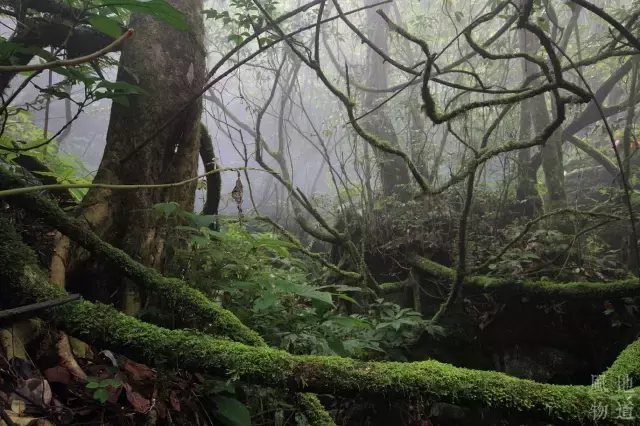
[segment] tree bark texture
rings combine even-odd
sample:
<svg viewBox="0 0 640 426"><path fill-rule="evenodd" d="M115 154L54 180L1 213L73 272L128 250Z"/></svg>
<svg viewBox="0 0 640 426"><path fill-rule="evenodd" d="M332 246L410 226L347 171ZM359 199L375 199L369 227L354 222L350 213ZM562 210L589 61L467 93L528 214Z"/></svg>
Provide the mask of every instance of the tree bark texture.
<svg viewBox="0 0 640 426"><path fill-rule="evenodd" d="M169 0L172 5L185 14L190 30L180 31L147 15L132 14L130 26L136 30L136 36L123 47L117 80L141 87L146 93L127 97L129 105L113 102L105 151L94 182L117 184L147 184L168 183L187 179L196 175L198 162L201 102L192 103L160 134L150 139L156 130L175 114L203 84L205 72L204 28L202 15L203 1ZM192 184L178 188L160 189L147 189L120 192L101 189L91 189L83 201L79 214L100 235L111 244L122 249L145 265L160 269L163 262L165 233L151 206L159 202L176 201L183 210L193 210L196 181ZM134 285L128 282L124 286L123 310L135 314L139 303ZM128 155L135 149L135 155Z"/></svg>

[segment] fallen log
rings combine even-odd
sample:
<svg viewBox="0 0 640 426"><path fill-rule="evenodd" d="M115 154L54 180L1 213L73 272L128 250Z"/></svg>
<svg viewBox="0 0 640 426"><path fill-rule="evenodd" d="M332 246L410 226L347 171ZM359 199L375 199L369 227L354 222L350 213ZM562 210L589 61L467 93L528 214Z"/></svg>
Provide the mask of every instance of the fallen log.
<svg viewBox="0 0 640 426"><path fill-rule="evenodd" d="M640 403L640 394L635 391L620 391L604 392L585 386L551 385L511 377L502 373L459 368L432 360L408 363L390 362L364 362L333 356L295 356L284 351L263 347L257 347L215 338L200 332L185 330L170 330L145 323L116 311L113 307L82 301L74 301L47 311L46 315L61 329L88 342L120 352L132 358L158 366L183 369L224 377L232 375L250 383L284 389L291 392L309 392L361 397L382 395L386 398L406 398L423 397L473 406L488 406L506 413L523 413L568 424L594 424L593 407L608 407L612 413L622 399L632 404ZM14 298L36 302L65 296L65 290L48 282L47 276L34 265L21 264L22 275L16 278L16 271L0 270L0 278L5 289L9 289ZM24 251L24 246L7 251L7 244L20 245L21 242L0 239L0 254L7 255ZM598 419L598 424L633 424L633 422L612 418ZM17 261L6 258L2 261Z"/></svg>

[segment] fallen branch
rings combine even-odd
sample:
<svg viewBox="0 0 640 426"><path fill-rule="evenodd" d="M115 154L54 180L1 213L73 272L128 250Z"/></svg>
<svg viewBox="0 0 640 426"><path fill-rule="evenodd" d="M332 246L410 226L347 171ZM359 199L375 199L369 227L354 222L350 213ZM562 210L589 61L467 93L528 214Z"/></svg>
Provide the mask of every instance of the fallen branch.
<svg viewBox="0 0 640 426"><path fill-rule="evenodd" d="M135 32L133 29L129 29L121 36L112 43L105 47L89 55L65 60L59 60L40 64L24 65L0 66L0 72L15 72L38 71L66 66L73 66L92 61L109 53L117 49L127 40L133 36Z"/></svg>
<svg viewBox="0 0 640 426"><path fill-rule="evenodd" d="M638 386L638 379L640 379L640 340L636 340L625 348L619 355L609 368L596 379L595 386L604 390L619 389L622 383L626 383L630 386Z"/></svg>
<svg viewBox="0 0 640 426"><path fill-rule="evenodd" d="M41 311L82 298L79 294L72 294L58 299L41 302L6 310L0 311L0 325L6 325L31 317L36 316Z"/></svg>

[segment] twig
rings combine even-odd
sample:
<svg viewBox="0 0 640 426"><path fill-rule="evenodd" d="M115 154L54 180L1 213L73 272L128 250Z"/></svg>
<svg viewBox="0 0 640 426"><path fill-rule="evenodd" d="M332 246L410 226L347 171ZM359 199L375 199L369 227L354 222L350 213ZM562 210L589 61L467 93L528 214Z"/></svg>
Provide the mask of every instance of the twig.
<svg viewBox="0 0 640 426"><path fill-rule="evenodd" d="M95 52L89 55L66 60L60 60L39 64L19 66L0 66L0 72L13 72L38 71L66 66L73 66L92 61L109 53L115 50L128 39L134 35L135 31L134 29L130 29L112 43L102 49Z"/></svg>
<svg viewBox="0 0 640 426"><path fill-rule="evenodd" d="M44 302L36 303L23 306L16 308L0 311L0 324L5 323L13 323L23 318L27 313L29 317L35 316L35 313L44 310L73 301L77 300L81 298L81 294L71 294L69 296Z"/></svg>

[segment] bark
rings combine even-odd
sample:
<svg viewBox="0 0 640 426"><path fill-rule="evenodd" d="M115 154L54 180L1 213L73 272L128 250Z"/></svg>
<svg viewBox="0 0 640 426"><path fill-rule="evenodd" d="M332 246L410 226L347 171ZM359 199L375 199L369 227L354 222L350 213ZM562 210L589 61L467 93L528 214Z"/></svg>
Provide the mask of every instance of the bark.
<svg viewBox="0 0 640 426"><path fill-rule="evenodd" d="M384 196L391 196L396 194L399 200L406 201L410 198L408 188L399 186L409 184L410 180L408 168L402 158L376 150L380 167L380 177ZM366 131L387 142L395 148L399 148L399 141L388 112L386 105L376 109L363 120L363 126ZM388 84L388 65L380 55L371 49L367 50L367 86L376 89L386 88ZM384 21L376 12L376 8L370 8L366 10L367 22L367 37L385 53L388 49L388 38L387 27ZM377 107L384 99L383 93L367 92L364 102L364 110L369 111ZM389 5L385 4L379 7L388 13ZM365 5L371 5L376 2L370 0L365 0Z"/></svg>
<svg viewBox="0 0 640 426"><path fill-rule="evenodd" d="M132 14L130 26L136 30L136 36L124 46L117 80L142 87L147 93L129 97L130 107L113 102L105 150L95 181L99 183L145 184L175 182L193 177L197 172L201 107L201 102L191 103L177 119L173 121L165 131L152 139L148 139L179 107L186 104L193 93L203 86L205 70L205 51L203 45L202 1L172 0L171 4L185 14L190 30L180 31L147 15ZM78 214L109 243L120 248L147 266L160 268L164 260L164 244L166 233L151 207L158 202L176 201L183 210L193 210L196 182L186 187L117 192L101 189L91 189L83 201ZM136 314L140 307L140 295L135 285L125 279L121 284L122 309L129 314ZM77 263L72 258L72 267ZM135 149L135 155L129 155Z"/></svg>
<svg viewBox="0 0 640 426"><path fill-rule="evenodd" d="M222 179L220 173L213 173L206 176L207 183L206 200L203 210L203 214L208 215L218 215L219 203L221 199ZM217 169L216 157L212 138L204 124L201 124L200 137L200 154L205 170L207 173Z"/></svg>

